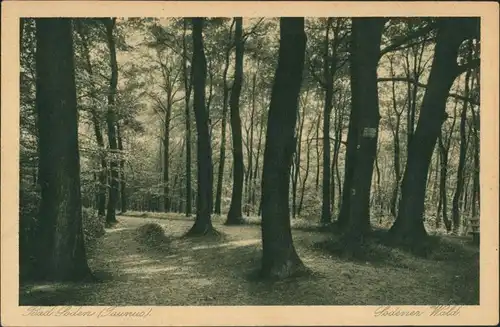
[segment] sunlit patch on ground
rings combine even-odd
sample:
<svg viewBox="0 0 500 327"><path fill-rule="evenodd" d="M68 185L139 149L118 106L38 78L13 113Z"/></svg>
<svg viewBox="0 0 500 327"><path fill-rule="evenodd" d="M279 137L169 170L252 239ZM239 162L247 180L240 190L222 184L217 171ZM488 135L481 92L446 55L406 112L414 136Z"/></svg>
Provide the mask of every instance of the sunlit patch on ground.
<svg viewBox="0 0 500 327"><path fill-rule="evenodd" d="M479 254L477 248L455 240L443 243L433 257L425 259L415 257L405 252L380 245L373 245L378 254L389 254L391 259L378 261L349 261L326 251L314 248L313 244L326 239L327 234L313 231L293 230L294 244L301 259L313 272L311 276L271 284L252 280L249 276L260 267L261 253L261 232L259 226L253 225L231 227L222 225L223 221L214 223L215 228L225 234L224 239L198 240L186 239L180 237L192 226L193 220L175 216L175 219L152 219L119 217L121 230L109 233L100 239L95 249L89 256L89 265L95 271L107 277L100 283L23 285L20 292L20 304L25 305L381 305L385 304L414 305L456 304L477 304L479 300ZM151 247L137 242L136 229L146 223L159 223L170 241L168 248Z"/></svg>

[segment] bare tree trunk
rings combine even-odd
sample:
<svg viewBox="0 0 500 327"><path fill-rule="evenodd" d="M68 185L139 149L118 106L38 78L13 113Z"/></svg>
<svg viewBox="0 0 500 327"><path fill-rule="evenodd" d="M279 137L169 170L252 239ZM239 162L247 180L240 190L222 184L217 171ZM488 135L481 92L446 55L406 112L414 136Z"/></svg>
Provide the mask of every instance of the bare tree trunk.
<svg viewBox="0 0 500 327"><path fill-rule="evenodd" d="M183 23L183 75L185 94L185 127L186 161L186 189L185 193L186 201L186 211L185 209L186 216L190 216L192 207L192 198L191 163L191 122L189 106L190 97L192 86L191 79L192 81L192 71L188 78L187 59L187 46L186 42L187 22L187 18L184 18Z"/></svg>
<svg viewBox="0 0 500 327"><path fill-rule="evenodd" d="M475 19L463 18L440 18L434 57L426 91L422 104L418 123L409 148L407 162L402 184L402 195L399 205L398 216L389 233L395 242L409 245L414 250L425 250L421 241L425 239L427 235L423 222L426 180L431 157L443 121L448 93L455 79L460 72L456 62L459 47L463 40L475 34L479 21Z"/></svg>
<svg viewBox="0 0 500 327"><path fill-rule="evenodd" d="M102 20L106 28L107 41L110 54L110 58L111 74L108 95L108 108L106 117L108 133L108 140L110 151L112 155L110 161L110 167L111 179L107 206L106 223L109 225L117 222L116 217L116 205L118 194L118 166L116 158L118 148L116 136L116 126L117 120L114 105L115 107L115 96L117 91L118 73L118 68L116 54L116 47L113 33L115 26L116 18L105 19Z"/></svg>
<svg viewBox="0 0 500 327"><path fill-rule="evenodd" d="M99 148L100 166L99 177L98 179L99 183L97 195L97 208L99 216L105 216L106 212L107 169L107 165L105 152L105 148L99 116L95 107L98 104L94 103L91 112L91 119L93 126L97 144ZM80 20L74 20L76 30L80 37L83 49L83 55L85 59L85 68L89 76L93 76L93 70L90 58L90 51L87 38L82 29ZM90 93L93 101L97 100L97 92L92 83Z"/></svg>
<svg viewBox="0 0 500 327"><path fill-rule="evenodd" d="M121 210L121 214L126 213L127 209L126 184L124 167L125 165L125 161L123 157L123 144L122 137L119 124L117 126L117 134L118 148L120 152L120 156L121 156L119 164L120 168L120 198Z"/></svg>
<svg viewBox="0 0 500 327"><path fill-rule="evenodd" d="M87 264L82 227L82 219L80 185L80 170L78 140L77 107L71 20L58 18L37 18L36 23L36 106L39 124L39 175L41 190L41 198L36 237L35 268L28 273L38 280L69 281L83 280L92 276Z"/></svg>
<svg viewBox="0 0 500 327"><path fill-rule="evenodd" d="M227 84L227 77L229 66L230 55L232 47L233 46L229 45L225 52L225 64L223 74L223 103L222 112L221 135L221 140L218 171L217 180L216 197L214 211L215 214L220 215L221 213L222 191L223 179L224 175L226 144L226 137L227 117L228 105L229 91L230 89ZM229 31L229 38L231 41L232 32L232 28L235 22L233 19L233 23Z"/></svg>
<svg viewBox="0 0 500 327"><path fill-rule="evenodd" d="M349 200L353 205L349 205L349 219L344 237L345 244L349 252L363 242L363 238L370 230L369 204L374 162L376 157L379 120L380 118L378 101L377 68L380 55L380 45L382 32L386 18L353 18L351 46L351 96L352 110L358 117L356 130L357 134L355 146L356 148L352 158L352 181L349 189L344 189L344 194L349 192Z"/></svg>
<svg viewBox="0 0 500 327"><path fill-rule="evenodd" d="M197 134L197 160L198 188L196 202L196 219L193 227L187 232L186 236L204 235L216 232L211 223L212 186L213 182L212 167L212 155L209 132L209 120L205 105L206 60L204 52L202 31L203 27L203 18L192 18L193 36L193 57L192 70L193 76L194 106Z"/></svg>
<svg viewBox="0 0 500 327"><path fill-rule="evenodd" d="M459 206L459 201L462 196L464 188L464 184L465 164L467 149L466 125L468 105L468 101L464 101L461 113L460 128L460 145L459 160L457 172L457 183L452 202L452 215L453 229L454 233L458 233L460 227ZM464 96L468 98L470 88L469 84L471 77L471 70L467 70L465 78L465 89ZM470 62L472 59L472 40L468 40L469 51L468 58ZM475 83L473 79L471 83Z"/></svg>
<svg viewBox="0 0 500 327"><path fill-rule="evenodd" d="M304 18L280 18L280 43L278 65L273 86L269 114L264 157L262 192L262 235L263 245L262 268L262 276L281 279L296 275L306 269L297 254L293 245L290 224L289 201L289 178L292 156L296 146L294 137L297 114L298 100L301 86L305 55L306 37L304 30Z"/></svg>
<svg viewBox="0 0 500 327"><path fill-rule="evenodd" d="M243 58L244 48L242 30L242 17L235 18L236 23L235 28L235 41L236 45L235 54L235 74L230 99L230 116L232 133L233 147L233 165L234 163L232 197L229 211L225 225L231 225L239 224L243 223L242 212L243 180L244 176L242 132L239 108L240 95L243 81Z"/></svg>

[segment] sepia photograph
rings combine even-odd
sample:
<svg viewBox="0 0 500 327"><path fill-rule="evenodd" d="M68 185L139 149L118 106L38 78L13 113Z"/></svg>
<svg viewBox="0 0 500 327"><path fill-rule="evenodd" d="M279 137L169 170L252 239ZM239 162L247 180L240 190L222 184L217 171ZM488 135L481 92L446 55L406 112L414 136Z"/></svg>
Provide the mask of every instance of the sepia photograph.
<svg viewBox="0 0 500 327"><path fill-rule="evenodd" d="M498 96L485 108L483 98L494 97L498 90L484 94L485 73L498 87L498 56L492 67L483 57L488 40L484 40L484 18L477 14L374 15L325 13L318 15L234 11L231 16L216 12L168 15L168 10L148 15L108 15L110 8L92 15L20 15L13 20L18 26L15 77L7 81L19 96L10 108L2 104L2 276L6 268L5 254L16 263L10 288L17 292L15 299L2 296L2 312L5 300L34 322L42 318L76 318L85 326L88 318L125 319L127 325L146 324L156 307L262 307L310 308L315 307L369 306L367 317L407 319L418 317L459 320L463 310L489 303L491 323L498 321L498 281L484 280L483 270L490 269L490 278L498 278L498 255L489 256L490 268L484 264L484 248L498 249L498 208L498 150L487 150L485 141L498 146ZM4 216L5 193L17 199L11 215ZM17 171L6 174L4 156L14 156ZM15 135L7 141L4 126L15 123ZM7 152L6 143L15 143L16 153ZM5 248L7 236L17 252ZM6 229L5 219L18 230ZM489 166L489 176L483 170L487 161ZM494 127L484 125L495 119ZM3 119L8 109L10 120Z"/></svg>

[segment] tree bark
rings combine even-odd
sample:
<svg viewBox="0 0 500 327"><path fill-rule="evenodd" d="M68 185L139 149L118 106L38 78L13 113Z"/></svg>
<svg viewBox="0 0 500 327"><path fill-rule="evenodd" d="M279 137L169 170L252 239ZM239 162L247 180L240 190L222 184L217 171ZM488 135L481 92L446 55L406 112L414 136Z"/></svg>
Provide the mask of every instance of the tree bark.
<svg viewBox="0 0 500 327"><path fill-rule="evenodd" d="M305 270L305 267L298 256L293 245L290 223L289 200L289 179L292 157L296 146L294 137L298 106L298 101L302 80L305 54L306 36L304 32L304 18L280 18L280 40L278 64L273 87L269 112L264 157L262 192L262 229L263 251L261 272L263 277L268 277L281 279L295 275Z"/></svg>
<svg viewBox="0 0 500 327"><path fill-rule="evenodd" d="M325 98L323 112L323 154L322 187L322 211L320 220L322 225L326 225L331 222L330 211L330 171L330 123L331 111L333 107L333 77L336 64L334 59L330 59L329 50L329 42L330 44L329 34L332 18L328 18L326 32L324 41L323 64L324 81L325 85L324 90L325 94Z"/></svg>
<svg viewBox="0 0 500 327"><path fill-rule="evenodd" d="M115 96L117 91L118 73L118 68L116 54L116 47L113 32L115 26L116 18L103 19L103 23L106 29L107 41L110 54L110 60L111 74L108 94L107 98L108 102L108 108L106 118L108 133L108 141L111 154L110 165L111 180L110 184L107 208L106 223L109 225L117 222L116 217L116 205L118 194L118 166L116 158L118 150L116 135L116 115L114 105L115 107Z"/></svg>
<svg viewBox="0 0 500 327"><path fill-rule="evenodd" d="M93 126L97 144L99 148L100 166L100 170L98 176L98 180L99 184L96 198L97 202L98 216L106 216L106 201L107 179L107 166L104 141L102 133L101 124L96 108L92 107L91 112L91 119ZM83 31L81 26L82 22L79 20L74 20L76 30L80 37L82 44L82 51L85 61L85 69L91 78L94 76L93 69L90 58L90 51L87 37ZM90 87L90 94L93 101L97 100L97 92L93 84ZM93 103L93 106L98 104Z"/></svg>
<svg viewBox="0 0 500 327"><path fill-rule="evenodd" d="M192 66L193 80L193 89L194 93L193 97L194 109L197 133L197 168L198 182L196 202L196 219L194 224L185 236L205 235L211 233L216 233L211 221L212 187L213 182L212 167L212 154L210 141L208 112L206 110L205 96L206 68L206 61L204 52L202 31L203 27L203 18L192 18L193 42L193 62Z"/></svg>
<svg viewBox="0 0 500 327"><path fill-rule="evenodd" d="M185 134L186 156L186 176L185 195L186 199L185 214L188 218L191 214L192 206L192 199L191 154L191 123L189 103L192 87L192 72L188 75L187 62L187 46L186 42L187 22L187 18L183 18L183 77L185 94Z"/></svg>
<svg viewBox="0 0 500 327"><path fill-rule="evenodd" d="M466 125L468 106L468 102L464 101L461 113L460 128L460 143L459 160L457 172L457 183L452 202L452 215L453 229L454 233L458 233L460 225L459 208L459 201L463 194L464 188L465 163L466 159L467 148ZM465 87L464 96L468 98L470 88L469 84L471 77L471 70L467 70L465 78ZM468 57L469 61L472 60L472 40L469 40L469 53Z"/></svg>
<svg viewBox="0 0 500 327"><path fill-rule="evenodd" d="M421 106L419 120L409 148L407 161L401 189L402 195L399 205L398 216L390 231L391 239L397 243L409 245L413 250L422 249L422 240L426 238L427 234L423 224L423 219L426 181L431 157L444 117L447 97L453 82L460 72L459 68L456 62L459 47L463 40L475 34L479 23L478 19L460 18L440 18L434 56L427 89Z"/></svg>
<svg viewBox="0 0 500 327"><path fill-rule="evenodd" d="M126 213L127 209L126 184L124 167L125 165L125 161L123 157L123 142L120 127L121 126L117 125L117 134L118 148L121 154L120 163L119 161L120 171L120 194L121 214Z"/></svg>
<svg viewBox="0 0 500 327"><path fill-rule="evenodd" d="M244 222L242 215L242 206L243 186L244 172L243 155L242 132L241 121L239 109L239 101L243 79L243 58L244 48L242 30L242 18L238 16L235 20L235 72L233 84L230 97L230 117L232 134L233 152L233 184L231 202L225 225L236 225Z"/></svg>
<svg viewBox="0 0 500 327"><path fill-rule="evenodd" d="M386 19L382 18L354 18L352 25L351 54L351 102L353 110L358 116L356 132L357 132L357 141L352 163L352 181L350 189L344 189L344 194L348 192L350 203L356 203L349 206L349 219L345 235L346 247L360 244L366 234L370 229L369 204L374 162L377 154L377 143L379 122L380 118L378 100L377 69L380 52L381 35Z"/></svg>
<svg viewBox="0 0 500 327"><path fill-rule="evenodd" d="M34 278L39 280L70 281L82 280L92 276L87 264L82 227L81 195L80 190L80 170L78 140L77 108L71 20L58 18L37 18L36 23L36 70L37 74L36 85L36 103L39 125L39 178L41 189L41 197L36 243Z"/></svg>
<svg viewBox="0 0 500 327"><path fill-rule="evenodd" d="M225 51L225 66L223 72L223 103L222 112L221 135L221 140L219 160L217 183L216 193L215 208L214 213L220 216L221 212L222 192L224 173L226 151L226 135L227 119L228 103L229 93L230 89L227 84L227 77L229 66L230 54L233 47L231 43ZM233 25L232 24L229 33L229 39L231 40L232 29ZM233 22L234 25L234 19Z"/></svg>

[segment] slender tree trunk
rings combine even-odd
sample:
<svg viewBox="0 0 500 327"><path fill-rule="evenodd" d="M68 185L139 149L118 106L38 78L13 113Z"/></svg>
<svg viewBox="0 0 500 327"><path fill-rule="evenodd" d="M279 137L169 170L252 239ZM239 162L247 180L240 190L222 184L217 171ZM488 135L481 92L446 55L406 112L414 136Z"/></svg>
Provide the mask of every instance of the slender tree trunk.
<svg viewBox="0 0 500 327"><path fill-rule="evenodd" d="M390 231L390 235L395 242L407 244L414 250L423 249L422 239L426 238L427 234L423 224L424 205L426 180L431 157L443 121L448 93L456 77L460 72L456 62L459 46L467 36L474 33L477 20L465 18L440 18L434 57L425 95L422 104L416 129L409 147L408 156L401 189L402 195L399 205L398 216Z"/></svg>
<svg viewBox="0 0 500 327"><path fill-rule="evenodd" d="M315 189L317 192L319 188L320 174L320 149L319 142L320 138L319 135L322 112L320 112L319 115L316 128L316 174L315 185Z"/></svg>
<svg viewBox="0 0 500 327"><path fill-rule="evenodd" d="M334 59L330 60L329 49L329 42L330 44L329 34L332 18L329 18L327 24L326 32L324 41L323 60L324 67L323 68L325 87L324 86L325 98L323 113L323 159L322 192L322 203L321 224L326 225L331 222L330 211L330 171L330 118L333 105L333 74L336 64Z"/></svg>
<svg viewBox="0 0 500 327"><path fill-rule="evenodd" d="M441 208L442 212L441 212L444 224L448 233L451 229L451 224L448 218L447 213L447 179L448 157L448 152L449 148L443 143L442 134L438 138L439 142L440 156L440 165L441 169L440 173L439 202L438 209Z"/></svg>
<svg viewBox="0 0 500 327"><path fill-rule="evenodd" d="M298 101L302 80L305 54L306 36L304 30L304 18L280 18L280 42L278 64L273 87L269 113L264 158L262 192L262 235L263 245L262 268L261 272L263 276L282 279L295 275L304 270L304 266L297 254L293 245L290 223L289 202L289 176L293 153L296 145L294 136L297 114Z"/></svg>
<svg viewBox="0 0 500 327"><path fill-rule="evenodd" d="M171 210L170 187L169 183L170 183L169 179L170 175L169 171L170 165L170 130L171 112L172 108L171 99L172 98L170 86L167 86L168 90L167 98L167 102L165 114L163 142L163 188L164 212L168 212Z"/></svg>
<svg viewBox="0 0 500 327"><path fill-rule="evenodd" d="M349 208L349 219L345 236L346 247L355 246L362 242L365 235L370 229L369 204L372 181L373 167L377 152L378 127L380 118L378 101L377 68L380 55L380 45L382 32L386 18L357 18L353 19L351 46L351 101L353 110L359 117L356 130L357 134L356 150L353 156L352 180L350 189L344 189L344 194L349 192L349 201L353 204Z"/></svg>
<svg viewBox="0 0 500 327"><path fill-rule="evenodd" d="M477 217L477 211L480 208L475 206L480 204L480 186L479 173L480 165L479 167L480 159L479 154L480 150L479 126L480 121L479 118L479 110L477 114L473 106L471 108L473 119L473 138L474 142L473 167L474 167L473 174L472 199L471 209L472 217Z"/></svg>
<svg viewBox="0 0 500 327"><path fill-rule="evenodd" d="M187 235L203 235L216 232L213 228L211 220L212 186L213 182L212 167L212 155L209 132L209 124L208 113L205 107L206 61L203 46L203 38L202 34L203 24L203 18L192 18L193 32L193 58L192 69L193 73L194 109L197 133L197 169L198 179L197 196L196 200L197 204L196 220L192 228L188 231Z"/></svg>
<svg viewBox="0 0 500 327"><path fill-rule="evenodd" d="M264 127L264 115L265 117L264 111L261 115L260 125L259 130L259 138L257 146L256 161L254 172L253 181L254 184L252 190L252 205L254 205L255 207L256 201L257 180L259 169L259 164L261 152L262 143L262 139Z"/></svg>
<svg viewBox="0 0 500 327"><path fill-rule="evenodd" d="M99 183L97 195L97 208L99 216L105 216L106 214L107 167L105 148L99 116L95 107L98 103L93 103L93 106L91 110L91 119L93 126L97 144L99 148L100 166L99 176L98 179ZM85 68L90 77L94 76L90 57L90 52L87 37L84 33L81 27L81 20L74 20L76 30L80 37L82 43L83 53L85 60ZM92 84L91 87L91 97L94 102L97 98L97 92Z"/></svg>
<svg viewBox="0 0 500 327"><path fill-rule="evenodd" d="M185 134L186 156L186 189L185 193L186 201L186 207L185 213L188 218L191 214L192 206L192 198L191 163L191 123L189 103L192 86L191 80L192 78L192 72L188 74L187 63L187 46L186 42L187 22L187 18L184 18L183 23L183 75L185 94Z"/></svg>
<svg viewBox="0 0 500 327"><path fill-rule="evenodd" d="M110 61L111 73L110 82L107 100L108 100L108 108L106 117L108 133L108 140L110 151L112 154L110 161L110 168L111 178L107 208L106 221L107 224L112 224L117 222L116 217L116 205L118 194L118 166L116 158L118 148L116 136L116 125L115 100L115 96L117 91L118 73L118 68L116 54L116 47L113 32L117 18L103 19L103 21L106 28L107 41L110 54Z"/></svg>
<svg viewBox="0 0 500 327"><path fill-rule="evenodd" d="M244 176L243 151L241 122L239 110L239 104L243 78L243 51L242 18L239 17L235 19L235 41L236 45L235 56L235 71L234 80L230 97L230 117L232 134L233 148L233 185L231 203L227 218L225 225L231 225L240 224L243 222L242 213L243 180Z"/></svg>
<svg viewBox="0 0 500 327"><path fill-rule="evenodd" d="M295 218L297 214L297 195L298 185L300 174L301 153L302 143L302 136L305 119L305 106L306 108L308 94L306 94L304 102L302 106L302 113L299 108L298 112L299 114L298 118L299 124L298 132L298 136L296 144L297 144L294 156L294 164L295 168L293 172L292 185L292 218Z"/></svg>
<svg viewBox="0 0 500 327"><path fill-rule="evenodd" d="M31 273L35 279L60 281L81 280L91 277L91 273L87 264L82 227L81 195L80 190L80 171L78 139L77 108L71 20L58 18L37 18L36 23L36 106L39 124L39 175L41 190L41 199L36 238L35 269Z"/></svg>
<svg viewBox="0 0 500 327"><path fill-rule="evenodd" d="M228 109L229 87L227 84L227 77L229 66L230 55L232 47L232 45L229 45L225 52L225 65L223 73L223 103L222 112L221 135L221 143L220 150L216 193L215 207L214 214L221 215L222 190L225 164L226 140L227 114ZM231 39L232 30L233 24L229 32L229 38ZM233 22L234 25L234 19Z"/></svg>
<svg viewBox="0 0 500 327"><path fill-rule="evenodd" d="M123 142L119 124L118 126L117 124L117 132L118 150L119 148L121 158L119 163L120 169L120 186L121 214L126 213L127 209L126 184L124 166L125 166L125 161L123 157Z"/></svg>
<svg viewBox="0 0 500 327"><path fill-rule="evenodd" d="M455 192L453 197L452 204L452 215L453 229L454 233L458 233L460 225L459 208L459 201L463 194L464 186L465 163L467 150L466 125L468 105L468 101L463 101L463 107L461 112L460 129L460 145L459 160L457 172L457 184ZM471 76L471 71L467 70L465 78L465 88L464 97L468 98L469 94L469 84ZM472 57L471 55L472 49L472 40L469 40L469 61Z"/></svg>
<svg viewBox="0 0 500 327"><path fill-rule="evenodd" d="M297 213L300 216L302 209L305 192L306 187L309 174L310 166L310 153L312 140L311 136L314 126L313 122L312 124L311 122L307 135L307 142L306 161L306 165L305 170L304 177L302 180L302 186L300 198L298 206Z"/></svg>
<svg viewBox="0 0 500 327"><path fill-rule="evenodd" d="M395 82L393 80L392 85L392 94L393 110L395 115L396 120L395 124L393 138L394 136L394 150L393 154L394 162L394 166L395 180L392 194L391 198L390 211L394 218L398 217L397 216L397 203L399 195L399 186L401 178L400 148L400 132L401 118L402 112L398 111L397 106L395 86ZM390 64L391 76L394 77L393 65L391 60Z"/></svg>

